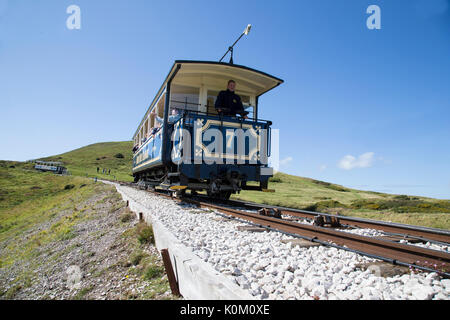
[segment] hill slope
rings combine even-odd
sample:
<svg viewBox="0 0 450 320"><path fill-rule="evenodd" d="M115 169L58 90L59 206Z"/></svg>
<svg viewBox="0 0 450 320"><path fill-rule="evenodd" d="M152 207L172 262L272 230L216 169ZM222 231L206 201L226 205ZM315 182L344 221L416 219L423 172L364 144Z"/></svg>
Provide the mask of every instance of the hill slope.
<svg viewBox="0 0 450 320"><path fill-rule="evenodd" d="M439 228L450 229L450 200L440 200L422 197L401 195L396 195L352 189L338 185L313 179L294 176L278 172L274 177L270 179L269 188L275 189L276 193L267 193L251 191L243 191L238 195L234 195L233 198L308 210L342 214L410 224L422 225ZM73 175L96 177L113 180L132 181L131 171L132 155L132 141L127 142L114 142L94 144L56 156L45 158L46 160L63 161ZM103 174L102 168L111 169L111 175ZM122 154L123 158L117 158L118 154ZM97 174L97 167L101 169Z"/></svg>
<svg viewBox="0 0 450 320"><path fill-rule="evenodd" d="M149 243L151 234L147 226L136 222L135 215L129 211L120 195L113 187L80 176L64 176L36 171L31 163L0 161L0 299L105 299L164 299L173 298L169 293L169 284L166 277L162 277L164 268L157 250ZM69 287L68 272L74 266L78 267L83 277L79 286Z"/></svg>
<svg viewBox="0 0 450 320"><path fill-rule="evenodd" d="M134 181L131 172L132 155L133 141L126 141L124 142L115 142L99 143L86 146L63 154L40 159L47 161L58 161L63 163L73 175L94 177L95 176L112 180L115 178L122 181ZM103 174L103 169L110 170L110 174ZM99 168L99 172L97 174L97 168Z"/></svg>
<svg viewBox="0 0 450 320"><path fill-rule="evenodd" d="M276 193L267 193L251 191L245 191L233 197L238 199L307 210L352 216L417 225L446 229L450 229L450 200L441 200L416 196L396 195L352 189L338 185L312 179L294 176L282 173L278 173L270 179L269 188L274 189Z"/></svg>

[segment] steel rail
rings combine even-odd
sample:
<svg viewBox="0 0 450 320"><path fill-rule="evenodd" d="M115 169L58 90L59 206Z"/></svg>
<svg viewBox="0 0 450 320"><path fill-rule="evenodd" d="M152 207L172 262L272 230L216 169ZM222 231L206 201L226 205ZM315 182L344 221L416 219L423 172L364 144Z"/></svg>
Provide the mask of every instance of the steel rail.
<svg viewBox="0 0 450 320"><path fill-rule="evenodd" d="M361 228L369 228L383 231L398 235L401 234L407 237L411 237L426 242L429 240L441 243L450 244L450 231L441 229L423 227L389 222L368 219L345 216L310 211L279 206L267 205L238 200L228 200L222 202L225 204L244 207L250 209L272 208L277 209L283 214L302 218L313 219L318 216L329 217L339 219L340 223L346 225Z"/></svg>
<svg viewBox="0 0 450 320"><path fill-rule="evenodd" d="M244 220L247 224L267 229L267 230L277 232L291 236L297 238L303 239L330 247L347 251L366 256L372 258L384 261L390 263L406 267L420 269L424 271L433 272L440 272L444 277L448 278L450 277L450 273L444 273L428 267L419 266L414 264L404 263L400 261L392 259L377 255L372 255L358 250L350 249L346 247L340 246L332 243L319 240L316 238L311 238L297 234L282 231L269 227L264 227L264 226L247 221ZM225 214L215 213L229 219L231 218L238 219Z"/></svg>
<svg viewBox="0 0 450 320"><path fill-rule="evenodd" d="M446 278L450 278L450 254L446 252L424 248L418 246L399 243L392 241L371 237L353 234L346 232L323 227L313 226L243 211L221 206L207 202L185 197L179 198L157 191L149 191L149 192L175 200L192 204L198 207L213 209L235 218L243 219L248 223L253 224L271 230L320 243L327 246L334 247L389 262L394 264L412 267L430 272L437 272ZM267 206L270 208L281 208L274 206ZM335 216L341 219L343 216ZM256 204L251 206L255 208Z"/></svg>
<svg viewBox="0 0 450 320"><path fill-rule="evenodd" d="M261 226L289 233L294 234L332 244L336 244L364 254L386 258L396 264L402 264L413 265L430 270L429 265L435 265L447 271L450 266L450 254L446 252L429 249L411 245L398 243L366 236L357 235L328 228L314 226L293 222L229 208L194 200L187 198L181 198L180 200L204 208L210 208L229 215L246 220ZM442 272L448 277L450 277L450 273ZM434 271L439 271L435 267Z"/></svg>
<svg viewBox="0 0 450 320"><path fill-rule="evenodd" d="M249 209L258 210L264 208L278 209L282 214L307 219L313 219L318 216L328 217L338 219L342 225L360 228L368 228L386 232L401 238L402 237L407 240L414 239L424 242L428 242L428 241L443 245L450 244L450 230L447 230L410 225L376 220L354 217L331 214L284 207L264 204L260 204L252 202L239 200L220 200L214 199L214 201L218 201L224 204L234 206L238 206ZM193 199L209 199L206 196L198 195Z"/></svg>

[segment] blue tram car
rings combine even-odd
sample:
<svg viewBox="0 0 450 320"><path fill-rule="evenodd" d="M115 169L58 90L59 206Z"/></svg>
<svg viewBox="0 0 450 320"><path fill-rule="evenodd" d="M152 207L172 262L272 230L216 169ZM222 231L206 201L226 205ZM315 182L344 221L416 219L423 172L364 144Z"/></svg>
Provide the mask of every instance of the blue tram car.
<svg viewBox="0 0 450 320"><path fill-rule="evenodd" d="M209 196L217 198L228 199L231 194L246 190L268 191L268 180L273 174L273 170L267 165L270 154L271 122L258 118L258 100L261 95L283 83L283 80L260 71L243 66L228 63L207 61L190 61L180 60L175 62L133 136L134 146L133 166L132 170L135 182L146 188L157 186L180 192L188 190L194 193L198 191L206 191ZM244 118L238 115L226 116L217 112L215 102L220 91L225 90L230 79L236 82L235 93L240 96L245 110L248 116Z"/></svg>
<svg viewBox="0 0 450 320"><path fill-rule="evenodd" d="M52 172L58 174L67 174L67 169L63 166L61 162L35 161L35 170L41 171L44 172Z"/></svg>

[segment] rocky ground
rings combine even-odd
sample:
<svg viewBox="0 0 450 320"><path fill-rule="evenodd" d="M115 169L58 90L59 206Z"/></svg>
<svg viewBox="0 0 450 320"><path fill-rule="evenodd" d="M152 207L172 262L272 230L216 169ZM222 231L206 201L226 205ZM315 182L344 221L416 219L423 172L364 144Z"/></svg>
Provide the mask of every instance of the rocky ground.
<svg viewBox="0 0 450 320"><path fill-rule="evenodd" d="M179 204L171 200L125 186L116 185L121 194L140 204L153 219L157 219L169 230L192 252L219 272L227 276L257 299L289 299L302 300L306 299L347 300L450 300L450 280L441 278L437 273L425 273L398 267L386 266L379 261L350 252L330 247L297 244L295 238L275 232L253 232L246 229L247 224L242 221L225 219L219 214L211 210L199 209L187 204ZM358 230L363 234L371 235L374 230ZM448 250L447 246L441 250Z"/></svg>
<svg viewBox="0 0 450 320"><path fill-rule="evenodd" d="M70 236L40 246L24 258L15 260L13 264L0 268L0 299L24 299L28 300L41 299L173 299L159 252L151 242L151 229L138 223L134 214L130 212L113 187L103 185L100 192L96 193L83 202L77 203L74 209L57 212L51 220L31 227L23 235L23 245L25 251L27 241L38 233L51 232L52 225L64 220L73 219L76 210L76 223ZM8 254L8 241L0 244L1 255Z"/></svg>

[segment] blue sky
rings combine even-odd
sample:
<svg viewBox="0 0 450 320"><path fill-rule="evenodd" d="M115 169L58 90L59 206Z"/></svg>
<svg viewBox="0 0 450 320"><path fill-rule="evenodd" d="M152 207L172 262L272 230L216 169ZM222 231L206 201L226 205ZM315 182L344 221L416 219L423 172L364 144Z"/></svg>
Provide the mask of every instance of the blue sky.
<svg viewBox="0 0 450 320"><path fill-rule="evenodd" d="M260 98L261 118L271 119L280 132L281 171L363 189L399 194L420 195L450 199L450 0L402 0L390 1L366 0L244 1L152 1L50 0L44 1L0 0L0 160L24 160L57 154L96 142L129 140L175 59L210 60L217 61L249 22L253 27L251 33L239 42L235 51L235 63L261 70L286 80L284 84ZM66 27L67 7L74 4L81 8L81 30L70 30ZM366 25L368 5L377 4L381 10L381 30L369 30Z"/></svg>

